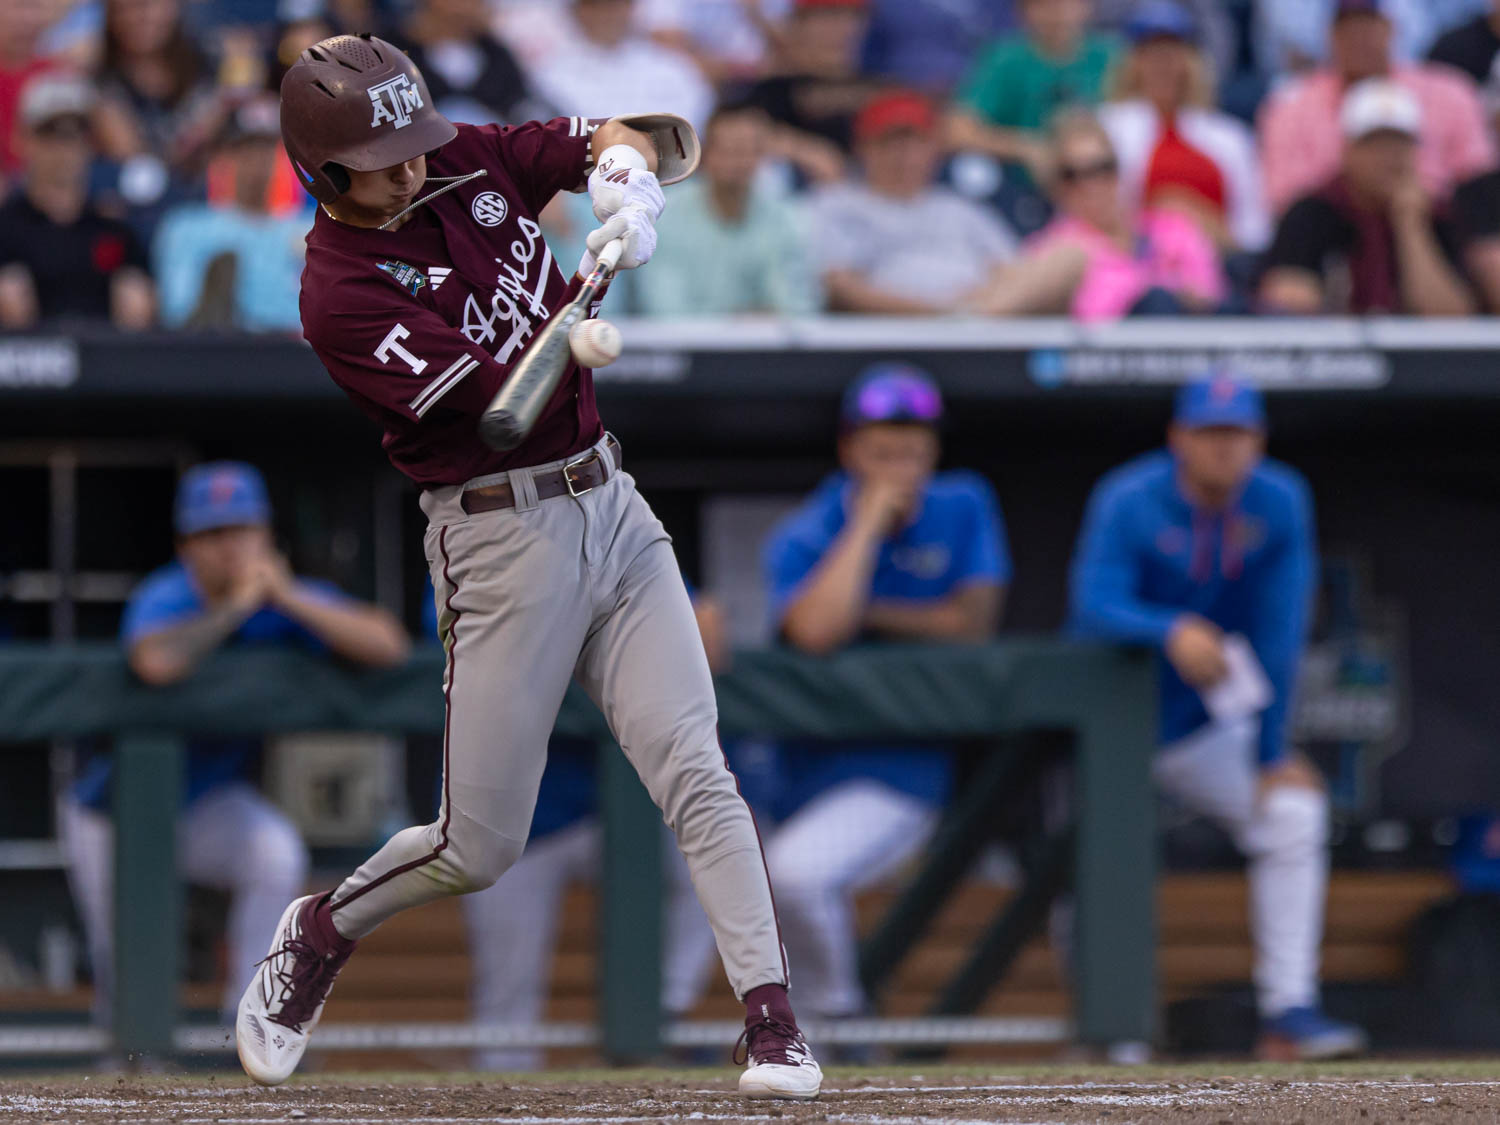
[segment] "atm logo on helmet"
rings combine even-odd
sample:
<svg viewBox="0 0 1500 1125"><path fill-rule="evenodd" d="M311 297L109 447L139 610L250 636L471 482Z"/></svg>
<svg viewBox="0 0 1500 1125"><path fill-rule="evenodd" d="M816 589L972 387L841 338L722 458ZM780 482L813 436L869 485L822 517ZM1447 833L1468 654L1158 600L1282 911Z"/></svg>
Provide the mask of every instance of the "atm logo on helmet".
<svg viewBox="0 0 1500 1125"><path fill-rule="evenodd" d="M412 122L411 111L424 107L420 89L413 84L407 75L402 74L371 87L367 91L374 109L370 128L375 128L388 121L393 123L395 129L401 129Z"/></svg>

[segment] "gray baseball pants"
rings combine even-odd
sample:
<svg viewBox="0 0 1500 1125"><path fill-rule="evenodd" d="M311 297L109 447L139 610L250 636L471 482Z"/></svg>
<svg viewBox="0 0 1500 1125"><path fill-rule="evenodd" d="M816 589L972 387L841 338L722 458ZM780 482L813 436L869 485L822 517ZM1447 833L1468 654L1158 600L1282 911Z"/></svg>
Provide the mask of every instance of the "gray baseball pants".
<svg viewBox="0 0 1500 1125"><path fill-rule="evenodd" d="M616 471L593 491L537 501L532 473L561 467L558 462L508 473L517 507L473 515L463 512L460 486L426 491L421 501L430 523L425 540L447 658L444 686L447 703L443 799L435 823L401 831L335 890L331 904L335 925L345 937L360 939L398 911L447 895L468 893L490 887L523 852L545 761L547 741L570 678L576 678L596 703L677 839L736 994L788 979L771 890L755 824L719 747L713 685L691 605L668 536L626 472ZM504 474L468 482L473 488L507 479Z"/></svg>

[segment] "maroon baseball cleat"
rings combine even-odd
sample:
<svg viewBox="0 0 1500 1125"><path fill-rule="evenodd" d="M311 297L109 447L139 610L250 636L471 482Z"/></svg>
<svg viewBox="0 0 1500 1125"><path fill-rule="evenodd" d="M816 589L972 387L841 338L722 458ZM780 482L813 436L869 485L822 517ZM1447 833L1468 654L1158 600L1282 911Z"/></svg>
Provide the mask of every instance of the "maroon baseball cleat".
<svg viewBox="0 0 1500 1125"><path fill-rule="evenodd" d="M748 1022L734 1051L734 1061L747 1066L739 1081L739 1089L744 1096L754 1099L778 1098L782 1099L811 1100L817 1097L821 1088L822 1072L803 1035L796 1025L765 1012L757 1019Z"/></svg>
<svg viewBox="0 0 1500 1125"><path fill-rule="evenodd" d="M285 911L268 956L259 963L259 969L240 1000L236 1024L236 1046L244 1070L256 1082L269 1086L283 1083L296 1070L335 979L353 951L355 943L337 936L329 920L317 918L317 909L326 896L312 895L294 900Z"/></svg>

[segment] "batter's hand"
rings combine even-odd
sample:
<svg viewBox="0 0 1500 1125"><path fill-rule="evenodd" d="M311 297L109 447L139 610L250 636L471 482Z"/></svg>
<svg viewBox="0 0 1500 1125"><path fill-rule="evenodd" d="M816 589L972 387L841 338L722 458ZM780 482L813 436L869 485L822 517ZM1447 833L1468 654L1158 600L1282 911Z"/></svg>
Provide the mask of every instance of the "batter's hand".
<svg viewBox="0 0 1500 1125"><path fill-rule="evenodd" d="M1165 655L1183 681L1196 688L1208 687L1224 677L1228 670L1223 644L1223 632L1211 622L1194 614L1185 614L1177 619L1168 634L1165 645Z"/></svg>
<svg viewBox="0 0 1500 1125"><path fill-rule="evenodd" d="M653 218L645 209L632 204L623 208L586 237L587 252L580 266L580 273L584 276L591 272L597 255L607 243L617 238L622 239L625 245L617 269L635 269L650 260L656 247L657 237Z"/></svg>
<svg viewBox="0 0 1500 1125"><path fill-rule="evenodd" d="M613 166L606 163L596 167L589 177L588 186L595 216L602 224L629 206L638 206L648 213L653 222L660 217L666 202L657 176L647 169Z"/></svg>

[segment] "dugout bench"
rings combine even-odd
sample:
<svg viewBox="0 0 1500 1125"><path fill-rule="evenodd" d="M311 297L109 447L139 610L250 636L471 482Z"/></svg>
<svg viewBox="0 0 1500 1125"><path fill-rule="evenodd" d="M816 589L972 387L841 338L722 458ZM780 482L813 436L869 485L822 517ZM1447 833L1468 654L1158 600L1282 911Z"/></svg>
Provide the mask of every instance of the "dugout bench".
<svg viewBox="0 0 1500 1125"><path fill-rule="evenodd" d="M966 739L1031 731L1070 732L1074 763L1074 830L1045 853L1043 863L938 1000L936 1014L967 1012L997 976L1070 868L1076 896L1073 1037L1093 1045L1152 1040L1155 1028L1154 819L1148 764L1155 745L1155 692L1152 665L1144 652L1049 638L1018 638L981 646L886 646L851 649L822 660L784 651L746 652L717 683L722 734L820 739ZM327 729L432 734L443 730L442 652L422 649L401 669L357 672L309 655L250 651L218 653L182 685L148 689L132 677L114 645L0 646L0 743L105 735L115 739L117 832L115 863L116 987L113 1047L126 1055L167 1054L184 1045L177 1025L182 893L175 869L173 822L180 799L183 736L260 734ZM661 1021L642 1021L642 1013L659 1010L661 928L660 819L594 706L575 687L564 702L557 730L601 742L600 797L604 827L598 1044L616 1062L640 1062L655 1056L663 1043ZM921 870L861 951L861 969L867 983L878 988L958 882L980 841L994 799L1016 775L1015 755L986 759L949 808ZM898 1042L950 1043L967 1037L960 1021L947 1031L929 1026Z"/></svg>

